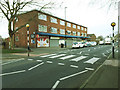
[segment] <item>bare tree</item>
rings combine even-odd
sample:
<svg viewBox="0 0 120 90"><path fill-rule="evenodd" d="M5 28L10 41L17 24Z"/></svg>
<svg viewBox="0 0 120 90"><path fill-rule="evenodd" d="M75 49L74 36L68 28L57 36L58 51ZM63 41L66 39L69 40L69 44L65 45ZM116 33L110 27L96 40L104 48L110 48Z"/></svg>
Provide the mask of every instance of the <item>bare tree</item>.
<svg viewBox="0 0 120 90"><path fill-rule="evenodd" d="M95 6L95 4L98 8L102 8L107 7L108 11L112 9L113 10L119 9L118 8L118 3L120 0L90 0L89 5L90 6Z"/></svg>
<svg viewBox="0 0 120 90"><path fill-rule="evenodd" d="M44 2L43 0L40 1L42 2L40 3L36 2L34 1L36 0L0 0L0 10L1 12L0 13L2 13L8 21L8 31L10 38L10 49L13 49L14 38L13 37L16 32L17 31L26 26L24 25L20 26L19 28L15 30L14 28L16 20L16 17L21 13L26 11L23 11L24 8L28 6L29 7L33 7L33 6L37 7L41 12L43 9L52 8L52 5L55 4L51 2L47 3L44 3L44 5L42 4L40 4ZM31 21L32 21L32 19L28 20ZM37 16L33 16L33 18L35 17Z"/></svg>

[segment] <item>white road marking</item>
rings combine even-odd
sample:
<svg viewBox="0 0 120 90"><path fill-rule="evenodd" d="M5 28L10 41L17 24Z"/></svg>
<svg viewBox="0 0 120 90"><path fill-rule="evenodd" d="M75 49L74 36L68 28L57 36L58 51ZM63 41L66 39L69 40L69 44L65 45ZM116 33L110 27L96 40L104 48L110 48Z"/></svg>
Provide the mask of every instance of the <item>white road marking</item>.
<svg viewBox="0 0 120 90"><path fill-rule="evenodd" d="M66 65L63 63L58 63L58 65Z"/></svg>
<svg viewBox="0 0 120 90"><path fill-rule="evenodd" d="M28 69L29 71L39 66L44 64L44 62L43 62L39 64L37 64L37 65L32 67Z"/></svg>
<svg viewBox="0 0 120 90"><path fill-rule="evenodd" d="M94 55L92 56L96 56L98 55Z"/></svg>
<svg viewBox="0 0 120 90"><path fill-rule="evenodd" d="M59 80L57 81L56 82L52 88L51 90L54 90L60 82Z"/></svg>
<svg viewBox="0 0 120 90"><path fill-rule="evenodd" d="M75 65L70 65L70 67L77 68L79 67Z"/></svg>
<svg viewBox="0 0 120 90"><path fill-rule="evenodd" d="M50 55L39 56L42 57L47 57L52 56L57 54L48 54Z"/></svg>
<svg viewBox="0 0 120 90"><path fill-rule="evenodd" d="M22 71L17 71L8 73L0 74L0 76L2 76L14 74L25 72L27 70L20 70Z"/></svg>
<svg viewBox="0 0 120 90"><path fill-rule="evenodd" d="M6 62L8 63L4 63L1 65L4 65L16 62L23 60L25 59L23 58L19 59L18 59L14 61Z"/></svg>
<svg viewBox="0 0 120 90"><path fill-rule="evenodd" d="M50 63L54 63L51 61L46 61L46 62L52 64Z"/></svg>
<svg viewBox="0 0 120 90"><path fill-rule="evenodd" d="M90 50L91 49L87 50L90 51Z"/></svg>
<svg viewBox="0 0 120 90"><path fill-rule="evenodd" d="M74 55L70 55L66 56L58 59L63 59L63 60L76 56Z"/></svg>
<svg viewBox="0 0 120 90"><path fill-rule="evenodd" d="M42 60L41 60L37 60L35 61L42 62Z"/></svg>
<svg viewBox="0 0 120 90"><path fill-rule="evenodd" d="M94 49L96 49L95 47Z"/></svg>
<svg viewBox="0 0 120 90"><path fill-rule="evenodd" d="M86 68L84 69L91 70L95 70L92 68Z"/></svg>
<svg viewBox="0 0 120 90"><path fill-rule="evenodd" d="M69 61L76 61L77 62L87 57L88 56L79 56L81 57L74 58Z"/></svg>
<svg viewBox="0 0 120 90"><path fill-rule="evenodd" d="M62 54L58 55L50 57L48 58L55 58L67 55L65 54Z"/></svg>
<svg viewBox="0 0 120 90"><path fill-rule="evenodd" d="M61 78L60 79L60 80L64 80L77 75L87 72L89 70L86 70L79 72L65 77Z"/></svg>
<svg viewBox="0 0 120 90"><path fill-rule="evenodd" d="M84 55L88 55L90 54L86 54Z"/></svg>
<svg viewBox="0 0 120 90"><path fill-rule="evenodd" d="M108 57L103 53L102 53L104 57Z"/></svg>
<svg viewBox="0 0 120 90"><path fill-rule="evenodd" d="M82 50L81 52L78 54L82 54Z"/></svg>
<svg viewBox="0 0 120 90"><path fill-rule="evenodd" d="M27 59L31 61L34 59Z"/></svg>
<svg viewBox="0 0 120 90"><path fill-rule="evenodd" d="M94 57L90 59L89 60L84 62L84 63L88 63L93 64L101 58L96 58Z"/></svg>
<svg viewBox="0 0 120 90"><path fill-rule="evenodd" d="M109 53L108 49L107 52L108 53Z"/></svg>

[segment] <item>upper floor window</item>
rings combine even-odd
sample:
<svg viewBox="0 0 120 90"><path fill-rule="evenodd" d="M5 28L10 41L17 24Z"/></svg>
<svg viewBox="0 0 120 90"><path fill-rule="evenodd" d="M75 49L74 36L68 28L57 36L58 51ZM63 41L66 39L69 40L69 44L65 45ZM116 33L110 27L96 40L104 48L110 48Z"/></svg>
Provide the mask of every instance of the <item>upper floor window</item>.
<svg viewBox="0 0 120 90"><path fill-rule="evenodd" d="M76 35L76 33L77 32L73 31L73 35Z"/></svg>
<svg viewBox="0 0 120 90"><path fill-rule="evenodd" d="M87 31L87 28L85 28L85 31Z"/></svg>
<svg viewBox="0 0 120 90"><path fill-rule="evenodd" d="M76 25L73 24L73 28L76 28Z"/></svg>
<svg viewBox="0 0 120 90"><path fill-rule="evenodd" d="M77 29L80 29L80 26L77 26Z"/></svg>
<svg viewBox="0 0 120 90"><path fill-rule="evenodd" d="M84 33L82 32L81 36L84 36Z"/></svg>
<svg viewBox="0 0 120 90"><path fill-rule="evenodd" d="M86 37L87 35L85 32L84 36Z"/></svg>
<svg viewBox="0 0 120 90"><path fill-rule="evenodd" d="M60 29L60 34L65 34L65 30L64 29Z"/></svg>
<svg viewBox="0 0 120 90"><path fill-rule="evenodd" d="M83 27L81 27L81 30L83 30Z"/></svg>
<svg viewBox="0 0 120 90"><path fill-rule="evenodd" d="M77 35L80 36L80 32L77 32Z"/></svg>
<svg viewBox="0 0 120 90"><path fill-rule="evenodd" d="M67 23L67 26L70 27L71 27L71 23Z"/></svg>
<svg viewBox="0 0 120 90"><path fill-rule="evenodd" d="M51 27L51 33L57 33L57 28Z"/></svg>
<svg viewBox="0 0 120 90"><path fill-rule="evenodd" d="M50 20L52 23L56 23L57 24L58 23L56 18L51 17Z"/></svg>
<svg viewBox="0 0 120 90"><path fill-rule="evenodd" d="M60 25L65 25L65 21L60 20Z"/></svg>
<svg viewBox="0 0 120 90"><path fill-rule="evenodd" d="M17 35L15 38L15 41L19 41L19 37Z"/></svg>
<svg viewBox="0 0 120 90"><path fill-rule="evenodd" d="M67 30L67 34L71 35L71 31Z"/></svg>
<svg viewBox="0 0 120 90"><path fill-rule="evenodd" d="M44 20L47 21L47 16L43 14L39 13L38 14L38 19Z"/></svg>
<svg viewBox="0 0 120 90"><path fill-rule="evenodd" d="M38 30L43 32L47 32L47 26L41 25L39 23L38 28Z"/></svg>

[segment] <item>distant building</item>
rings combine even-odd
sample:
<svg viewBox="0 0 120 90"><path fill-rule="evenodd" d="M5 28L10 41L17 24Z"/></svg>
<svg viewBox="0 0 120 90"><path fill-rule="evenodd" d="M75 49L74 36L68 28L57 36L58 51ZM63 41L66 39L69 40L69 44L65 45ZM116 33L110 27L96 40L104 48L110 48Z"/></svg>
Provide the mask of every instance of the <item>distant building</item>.
<svg viewBox="0 0 120 90"><path fill-rule="evenodd" d="M87 32L88 28L84 26L68 21L65 20L49 14L41 12L37 10L34 10L23 14L21 14L16 18L15 29L16 29L25 24L29 23L29 35L30 33L29 39L30 43L30 47L59 47L61 43L62 43L67 45L67 47L71 47L73 42L78 41L86 40L88 38L87 36ZM18 47L27 47L27 30L25 26L24 27L17 31L15 35L15 46Z"/></svg>
<svg viewBox="0 0 120 90"><path fill-rule="evenodd" d="M94 34L87 34L87 36L91 38L87 39L89 41L96 41L96 35Z"/></svg>

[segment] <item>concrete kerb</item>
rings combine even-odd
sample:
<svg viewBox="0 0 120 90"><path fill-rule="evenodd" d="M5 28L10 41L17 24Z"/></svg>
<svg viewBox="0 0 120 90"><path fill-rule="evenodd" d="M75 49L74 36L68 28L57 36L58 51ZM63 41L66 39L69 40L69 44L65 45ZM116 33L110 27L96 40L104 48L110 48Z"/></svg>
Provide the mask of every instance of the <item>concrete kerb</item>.
<svg viewBox="0 0 120 90"><path fill-rule="evenodd" d="M103 63L95 70L92 74L82 85L81 87L80 85L80 89L84 88L86 85L95 74L104 64L106 60L109 60L107 59L111 56L112 52Z"/></svg>

